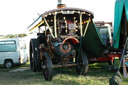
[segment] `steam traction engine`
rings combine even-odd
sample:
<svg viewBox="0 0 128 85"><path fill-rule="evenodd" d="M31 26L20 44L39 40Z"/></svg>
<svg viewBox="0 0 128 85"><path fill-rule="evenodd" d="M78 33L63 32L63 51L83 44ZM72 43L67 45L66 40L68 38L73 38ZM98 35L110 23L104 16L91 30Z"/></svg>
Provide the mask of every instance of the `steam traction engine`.
<svg viewBox="0 0 128 85"><path fill-rule="evenodd" d="M30 66L32 71L34 72L38 71L43 71L44 76L45 80L49 80L48 81L52 79L52 76L53 68L58 67L63 67L76 66L77 72L82 75L84 75L87 73L88 69L88 61L87 57L82 50L80 41L81 41L83 36L85 36L88 26L89 22L91 22L93 15L92 13L86 10L74 8L58 8L60 9L53 10L46 12L39 17L36 21L29 26L30 27L32 27L29 31L31 31L38 27L39 31L37 34L37 39L31 39L30 44ZM38 21L39 23L35 25L34 24ZM40 22L39 20L41 18ZM31 26L33 26L34 25L34 27Z"/></svg>

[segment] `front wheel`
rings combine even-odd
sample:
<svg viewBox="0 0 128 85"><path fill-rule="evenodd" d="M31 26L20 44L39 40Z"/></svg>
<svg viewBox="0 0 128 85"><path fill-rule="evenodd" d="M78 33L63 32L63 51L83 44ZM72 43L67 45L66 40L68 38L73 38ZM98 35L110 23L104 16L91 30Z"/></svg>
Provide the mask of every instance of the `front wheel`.
<svg viewBox="0 0 128 85"><path fill-rule="evenodd" d="M51 57L47 54L49 53L44 53L43 60L43 71L44 77L46 81L51 81L52 79L52 70L53 72L52 66L52 62Z"/></svg>
<svg viewBox="0 0 128 85"><path fill-rule="evenodd" d="M81 51L77 57L77 64L76 69L77 73L81 75L85 75L88 71L88 59L84 52L83 51L82 49Z"/></svg>

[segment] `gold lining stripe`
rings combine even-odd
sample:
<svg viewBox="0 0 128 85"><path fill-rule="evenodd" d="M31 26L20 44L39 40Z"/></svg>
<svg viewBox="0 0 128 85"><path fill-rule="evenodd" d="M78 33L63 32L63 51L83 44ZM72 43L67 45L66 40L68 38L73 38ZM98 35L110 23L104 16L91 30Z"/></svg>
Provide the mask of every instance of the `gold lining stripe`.
<svg viewBox="0 0 128 85"><path fill-rule="evenodd" d="M45 22L43 21L40 22L31 29L28 31L30 32L34 30L34 29L38 27Z"/></svg>

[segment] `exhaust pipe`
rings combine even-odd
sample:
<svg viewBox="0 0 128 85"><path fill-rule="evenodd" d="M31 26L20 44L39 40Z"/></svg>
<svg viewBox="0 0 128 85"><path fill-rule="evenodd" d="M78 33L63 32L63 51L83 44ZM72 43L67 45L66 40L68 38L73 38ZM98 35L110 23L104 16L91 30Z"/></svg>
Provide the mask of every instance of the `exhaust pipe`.
<svg viewBox="0 0 128 85"><path fill-rule="evenodd" d="M64 4L62 4L62 0L58 0L57 8L66 8L66 5Z"/></svg>

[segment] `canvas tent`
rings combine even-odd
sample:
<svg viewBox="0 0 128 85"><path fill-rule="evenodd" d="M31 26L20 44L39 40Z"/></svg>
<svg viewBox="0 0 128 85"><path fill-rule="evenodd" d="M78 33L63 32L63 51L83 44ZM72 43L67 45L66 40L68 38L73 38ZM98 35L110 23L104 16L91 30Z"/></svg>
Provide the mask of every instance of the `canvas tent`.
<svg viewBox="0 0 128 85"><path fill-rule="evenodd" d="M114 25L113 40L113 47L116 48L122 48L126 40L126 38L128 35L128 0L116 0L115 7L115 12Z"/></svg>
<svg viewBox="0 0 128 85"><path fill-rule="evenodd" d="M104 53L107 48L105 45L105 43L104 43L102 38L101 37L100 33L99 33L98 29L93 22L94 21L90 22L89 26L88 27L87 33L86 34L83 38L82 42L82 46L84 51L88 57L101 57Z"/></svg>

